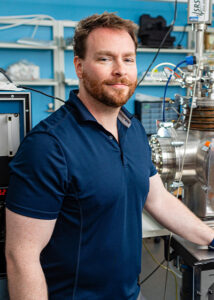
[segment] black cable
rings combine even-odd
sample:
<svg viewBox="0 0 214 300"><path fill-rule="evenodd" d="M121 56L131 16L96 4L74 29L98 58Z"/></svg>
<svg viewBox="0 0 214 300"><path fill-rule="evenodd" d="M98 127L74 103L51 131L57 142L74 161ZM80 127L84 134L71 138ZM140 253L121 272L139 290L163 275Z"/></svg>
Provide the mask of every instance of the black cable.
<svg viewBox="0 0 214 300"><path fill-rule="evenodd" d="M165 41L170 33L173 29L176 19L177 13L177 0L175 0L174 15L173 21L172 22L170 26L169 25L169 29L161 42L157 51L152 61L149 66L145 72L143 76L139 81L137 85L138 87L140 84L144 79L149 71L151 67L155 61Z"/></svg>
<svg viewBox="0 0 214 300"><path fill-rule="evenodd" d="M15 87L21 88L26 90L30 90L41 94L46 96L60 101L64 103L67 102L62 99L58 97L53 96L45 93L39 90L28 87L22 85L18 85L18 86ZM0 73L2 73L7 79L10 83L14 83L11 79L6 73L6 71L2 68L0 68Z"/></svg>
<svg viewBox="0 0 214 300"><path fill-rule="evenodd" d="M166 298L167 283L168 279L168 275L169 261L167 261L167 268L166 272L165 281L164 293L163 300L167 299Z"/></svg>
<svg viewBox="0 0 214 300"><path fill-rule="evenodd" d="M19 88L22 88L26 90L30 90L41 94L46 96L60 101L64 103L67 101L65 101L60 98L47 94L39 90L32 88L20 85L16 86Z"/></svg>
<svg viewBox="0 0 214 300"><path fill-rule="evenodd" d="M165 259L163 259L159 265L148 275L145 277L146 278L142 280L139 284L140 285L141 285L147 281L161 266L165 261Z"/></svg>
<svg viewBox="0 0 214 300"><path fill-rule="evenodd" d="M0 68L0 72L7 78L10 83L14 83L13 82L10 78L6 73L6 71L2 68Z"/></svg>
<svg viewBox="0 0 214 300"><path fill-rule="evenodd" d="M186 29L188 25L189 24L185 24L184 27L180 40L178 42L176 47L179 48L181 48L181 42L183 41L184 35L186 31Z"/></svg>

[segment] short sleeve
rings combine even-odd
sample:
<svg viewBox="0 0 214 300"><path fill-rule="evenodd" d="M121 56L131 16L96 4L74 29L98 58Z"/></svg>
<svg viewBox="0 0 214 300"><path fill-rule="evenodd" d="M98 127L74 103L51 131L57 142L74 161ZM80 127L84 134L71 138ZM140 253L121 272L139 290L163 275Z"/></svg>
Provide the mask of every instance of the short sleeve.
<svg viewBox="0 0 214 300"><path fill-rule="evenodd" d="M10 180L6 202L6 207L10 210L19 214L35 218L44 219L56 219L60 210L63 199L65 195L67 183L67 168L65 158L62 150L56 138L48 133L42 132L37 132L28 135L22 143L16 155L10 164Z"/></svg>
<svg viewBox="0 0 214 300"><path fill-rule="evenodd" d="M157 172L156 168L153 163L152 161L151 152L151 148L149 144L148 138L145 130L142 124L138 121L140 125L143 132L144 143L145 143L147 149L149 164L149 175L150 177L154 176Z"/></svg>
<svg viewBox="0 0 214 300"><path fill-rule="evenodd" d="M147 141L149 152L150 166L150 177L154 176L157 172L156 168L153 163L151 157L151 148L148 142L149 141Z"/></svg>

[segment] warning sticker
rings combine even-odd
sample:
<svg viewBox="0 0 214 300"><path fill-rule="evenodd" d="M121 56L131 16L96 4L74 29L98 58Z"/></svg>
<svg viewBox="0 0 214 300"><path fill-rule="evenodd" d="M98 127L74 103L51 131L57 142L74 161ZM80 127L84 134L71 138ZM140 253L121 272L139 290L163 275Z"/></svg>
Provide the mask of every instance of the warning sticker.
<svg viewBox="0 0 214 300"><path fill-rule="evenodd" d="M207 141L203 144L202 149L204 151L208 151L209 147L211 143L210 141Z"/></svg>

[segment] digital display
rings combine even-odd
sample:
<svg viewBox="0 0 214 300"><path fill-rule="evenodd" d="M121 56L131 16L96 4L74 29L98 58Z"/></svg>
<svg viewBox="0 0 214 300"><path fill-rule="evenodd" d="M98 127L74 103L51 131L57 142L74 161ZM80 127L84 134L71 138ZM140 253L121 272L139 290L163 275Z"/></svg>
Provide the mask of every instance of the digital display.
<svg viewBox="0 0 214 300"><path fill-rule="evenodd" d="M0 188L0 198L5 197L7 192L7 188Z"/></svg>

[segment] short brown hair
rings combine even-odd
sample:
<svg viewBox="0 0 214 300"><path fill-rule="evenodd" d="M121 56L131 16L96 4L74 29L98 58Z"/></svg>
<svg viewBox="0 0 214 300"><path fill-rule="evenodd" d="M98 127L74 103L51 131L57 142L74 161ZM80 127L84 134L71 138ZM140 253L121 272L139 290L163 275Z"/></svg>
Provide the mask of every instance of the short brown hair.
<svg viewBox="0 0 214 300"><path fill-rule="evenodd" d="M133 22L130 20L126 20L121 18L113 13L104 12L103 14L95 14L91 16L81 20L78 24L75 31L74 38L74 55L84 59L86 52L86 41L88 36L90 32L97 28L107 28L118 29L127 31L130 35L135 45L135 50L137 47L137 39L136 35L137 29L137 25Z"/></svg>

